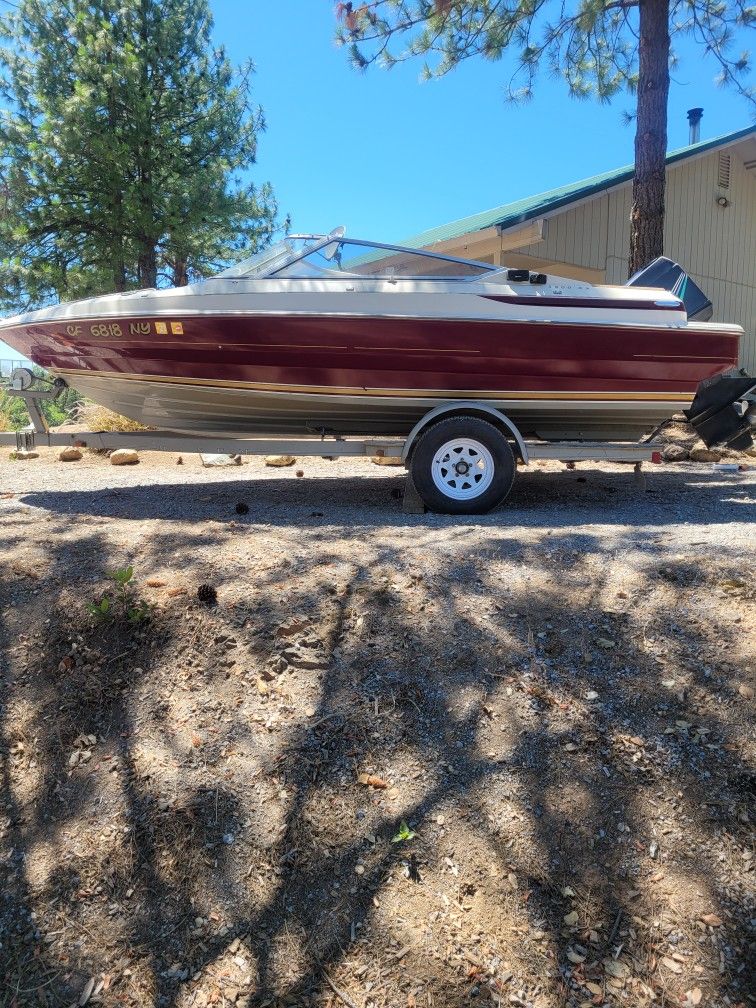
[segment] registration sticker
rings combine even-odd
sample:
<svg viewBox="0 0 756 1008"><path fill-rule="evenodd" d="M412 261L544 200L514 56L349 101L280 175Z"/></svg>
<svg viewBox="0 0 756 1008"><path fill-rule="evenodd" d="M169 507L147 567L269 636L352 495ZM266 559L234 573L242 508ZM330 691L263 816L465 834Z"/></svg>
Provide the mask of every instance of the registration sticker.
<svg viewBox="0 0 756 1008"><path fill-rule="evenodd" d="M155 332L158 334L167 334L168 330L167 323L158 321L155 324Z"/></svg>
<svg viewBox="0 0 756 1008"><path fill-rule="evenodd" d="M171 322L170 325L171 329L171 333L175 335L183 335L183 326L182 322Z"/></svg>

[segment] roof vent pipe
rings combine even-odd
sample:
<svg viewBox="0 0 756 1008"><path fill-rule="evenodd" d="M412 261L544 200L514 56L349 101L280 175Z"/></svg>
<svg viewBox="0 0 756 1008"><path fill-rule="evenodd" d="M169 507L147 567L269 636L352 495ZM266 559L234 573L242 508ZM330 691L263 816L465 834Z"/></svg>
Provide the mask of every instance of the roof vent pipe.
<svg viewBox="0 0 756 1008"><path fill-rule="evenodd" d="M688 110L687 115L689 123L689 144L692 145L698 143L700 139L700 124L703 114L703 108L693 108Z"/></svg>

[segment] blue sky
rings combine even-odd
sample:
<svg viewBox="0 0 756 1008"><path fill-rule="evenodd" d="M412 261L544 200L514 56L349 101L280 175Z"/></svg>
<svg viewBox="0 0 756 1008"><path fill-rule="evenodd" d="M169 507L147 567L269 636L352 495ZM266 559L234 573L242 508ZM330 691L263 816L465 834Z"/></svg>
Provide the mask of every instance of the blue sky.
<svg viewBox="0 0 756 1008"><path fill-rule="evenodd" d="M225 45L235 62L250 57L257 66L256 96L267 116L268 128L261 138L256 178L273 182L283 214L290 212L297 230L325 230L344 223L352 236L394 241L444 222L632 162L634 129L623 124L622 111L632 109L632 98L620 95L610 107L568 98L564 85L544 74L533 102L519 108L505 103L502 84L507 78L506 64L475 60L463 65L444 79L420 84L418 63L358 73L349 64L346 51L333 45L334 3L329 0L288 0L283 4L254 0L211 0L216 20L216 39ZM687 108L703 105L702 139L747 126L751 114L742 100L713 84L717 68L688 43L679 47L680 65L674 71L670 99L669 147L684 146L688 139Z"/></svg>
<svg viewBox="0 0 756 1008"><path fill-rule="evenodd" d="M323 231L344 223L352 236L394 242L430 227L633 162L633 126L624 126L622 112L632 109L632 98L622 95L610 105L570 100L562 83L544 74L532 103L518 107L505 103L502 84L507 78L507 64L472 60L441 80L419 83L420 64L403 64L387 72L375 67L362 74L350 67L345 50L334 46L334 3L329 0L211 0L215 21L215 38L238 64L251 57L256 66L255 93L267 116L267 130L260 138L255 180L273 182L283 218L288 212L297 231ZM743 127L752 119L746 104L731 92L714 86L716 66L686 41L674 43L681 61L673 72L669 108L669 149L688 143L687 108L703 105L702 140ZM10 355L0 342L0 357Z"/></svg>

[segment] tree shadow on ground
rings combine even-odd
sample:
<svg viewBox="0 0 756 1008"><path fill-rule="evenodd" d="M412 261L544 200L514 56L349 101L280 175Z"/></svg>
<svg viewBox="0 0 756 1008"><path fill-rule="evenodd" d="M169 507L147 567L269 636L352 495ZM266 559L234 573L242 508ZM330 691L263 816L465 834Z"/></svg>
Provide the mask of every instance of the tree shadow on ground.
<svg viewBox="0 0 756 1008"><path fill-rule="evenodd" d="M216 482L126 486L105 490L34 491L20 494L21 503L62 516L94 516L132 520L176 520L201 523L234 517L242 526L262 522L282 527L346 522L371 527L400 512L406 478L402 469L397 475L301 479L290 477ZM673 524L705 514L707 522L725 523L745 520L743 506L754 502L753 487L738 474L728 478L706 472L660 471L651 467L641 485L634 479L631 466L618 470L543 471L536 469L522 469L506 502L493 512L483 516L401 516L401 522L411 527L428 521L486 527L499 525L503 517L529 529L548 525L558 529L575 522L576 516L607 525ZM249 514L236 517L233 507L240 501L249 507Z"/></svg>
<svg viewBox="0 0 756 1008"><path fill-rule="evenodd" d="M0 656L4 678L2 725L3 935L0 960L4 1005L67 1005L88 993L102 1004L182 1008L191 1004L308 1005L331 1003L462 1006L480 999L524 1005L650 1003L702 987L709 1003L742 1001L754 979L747 945L749 823L748 713L736 690L744 639L739 624L712 628L700 603L711 592L725 592L734 610L753 613L753 590L732 569L646 554L633 566L606 563L597 541L521 544L506 553L496 537L457 548L453 561L379 542L313 544L301 554L241 575L231 556L219 547L213 581L221 597L216 607L199 604L191 577L138 590L157 605L149 622L94 621L83 605L109 587L108 571L124 565L134 544L117 548L96 529L82 531L73 555L64 540L48 542L49 578L3 577L0 605ZM395 842L404 821L416 836ZM145 548L163 556L157 533Z"/></svg>

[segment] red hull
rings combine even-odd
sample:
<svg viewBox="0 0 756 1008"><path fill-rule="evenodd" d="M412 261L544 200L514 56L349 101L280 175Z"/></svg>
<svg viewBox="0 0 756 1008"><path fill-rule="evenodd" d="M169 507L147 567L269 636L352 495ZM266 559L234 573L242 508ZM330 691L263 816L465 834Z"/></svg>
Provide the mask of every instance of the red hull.
<svg viewBox="0 0 756 1008"><path fill-rule="evenodd" d="M47 322L7 328L2 337L42 367L69 373L76 372L170 378L328 390L365 389L465 392L514 392L693 393L699 382L738 363L738 335L713 329L612 326L589 324L292 315L185 316L178 322L151 317Z"/></svg>

